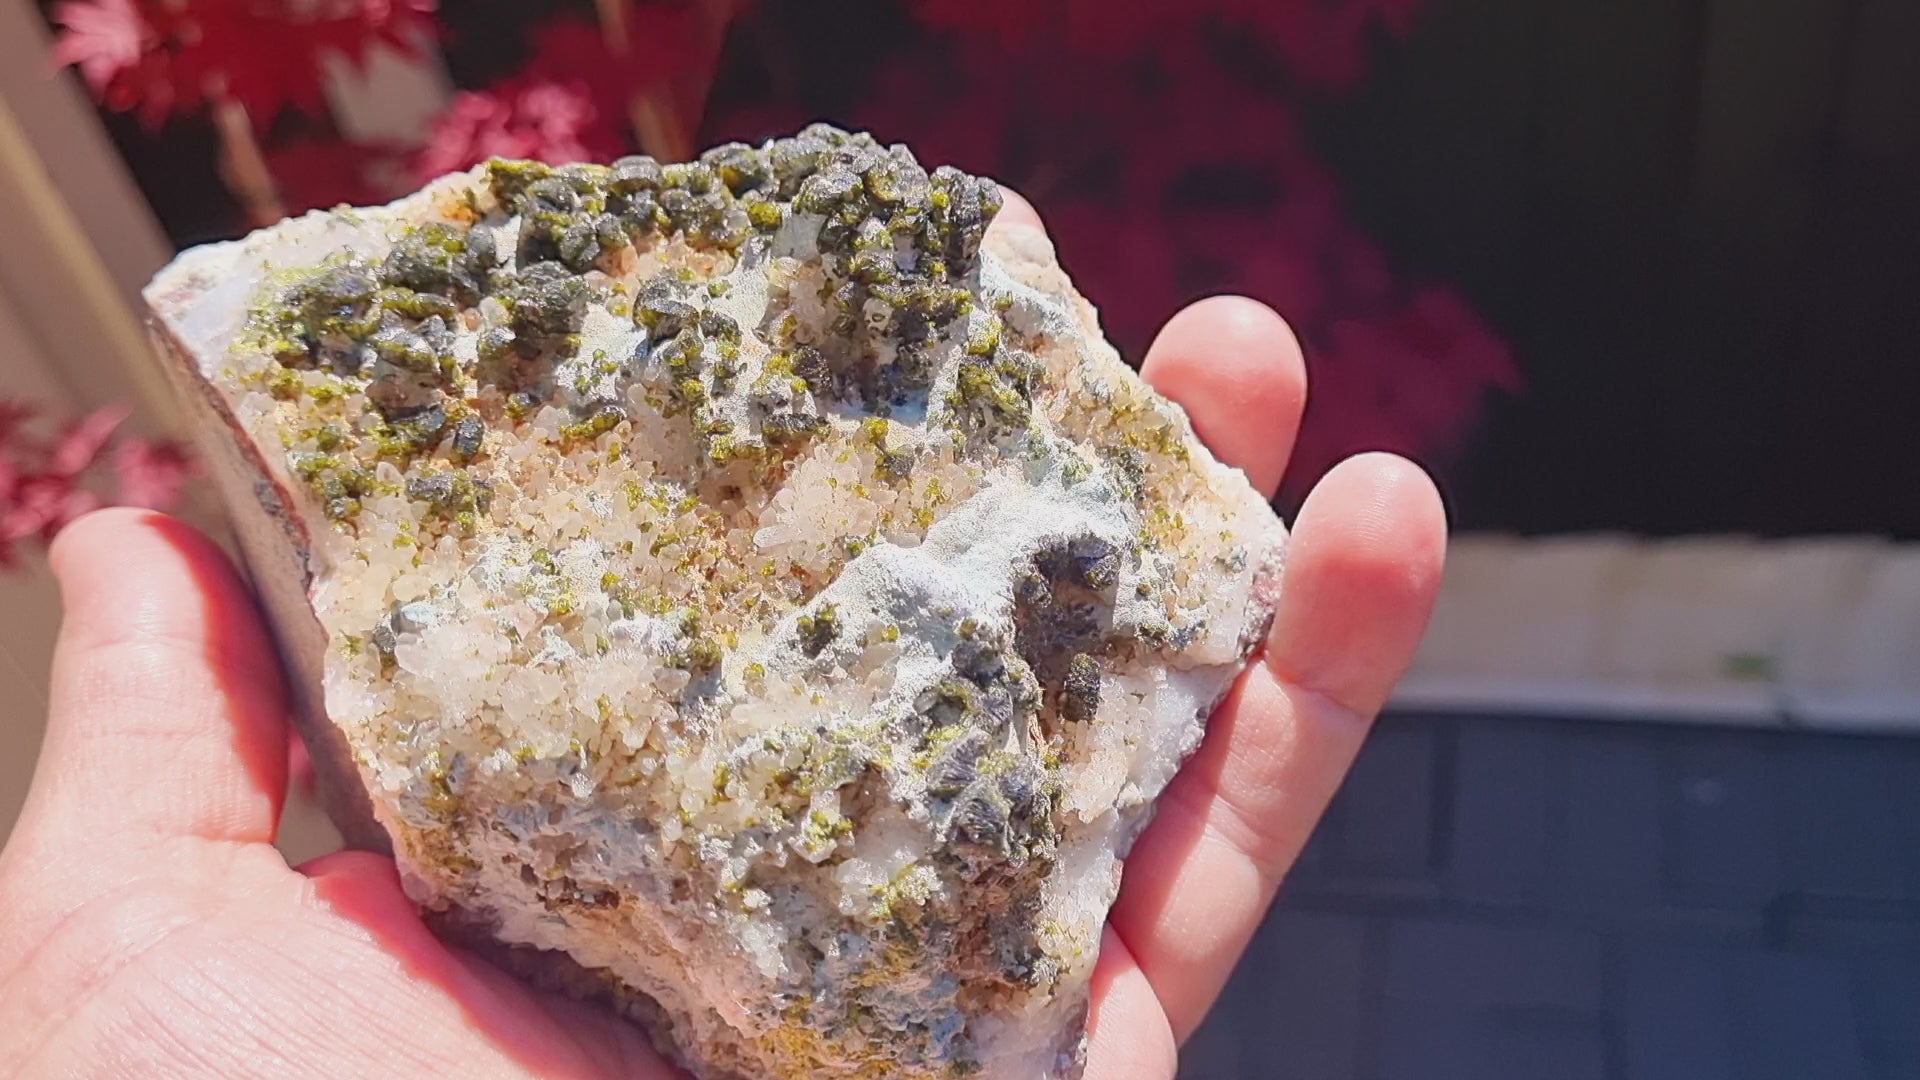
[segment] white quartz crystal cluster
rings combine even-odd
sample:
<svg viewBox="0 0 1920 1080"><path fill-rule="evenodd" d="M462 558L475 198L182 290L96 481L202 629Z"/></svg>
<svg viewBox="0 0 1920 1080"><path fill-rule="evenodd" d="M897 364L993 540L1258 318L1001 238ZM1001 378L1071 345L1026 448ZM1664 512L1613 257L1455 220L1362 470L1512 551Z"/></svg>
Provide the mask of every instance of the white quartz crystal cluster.
<svg viewBox="0 0 1920 1080"><path fill-rule="evenodd" d="M497 160L384 208L314 214L181 256L148 289L157 339L188 398L202 408L241 542L303 699L305 731L350 838L393 851L411 897L444 926L527 951L646 1022L657 1042L701 1077L1056 1078L1079 1074L1091 973L1124 853L1265 627L1282 532L1260 495L1198 445L1182 412L1146 388L1111 350L1037 229L991 228L998 188L861 136L818 126L761 147L722 146L693 163L555 167Z"/></svg>

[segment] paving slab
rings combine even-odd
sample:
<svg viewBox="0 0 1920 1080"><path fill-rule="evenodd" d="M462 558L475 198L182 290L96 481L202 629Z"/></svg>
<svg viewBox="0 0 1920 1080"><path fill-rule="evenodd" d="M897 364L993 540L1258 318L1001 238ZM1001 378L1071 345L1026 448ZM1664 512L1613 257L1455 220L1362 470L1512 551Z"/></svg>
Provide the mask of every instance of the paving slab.
<svg viewBox="0 0 1920 1080"><path fill-rule="evenodd" d="M1445 855L1445 887L1448 895L1462 900L1501 904L1520 904L1537 901L1551 888L1551 877L1556 861L1554 813L1561 786L1561 736L1543 726L1509 726L1470 721L1458 728L1452 770L1451 811Z"/></svg>
<svg viewBox="0 0 1920 1080"><path fill-rule="evenodd" d="M1265 924L1213 1019L1196 1039L1182 1075L1210 1080L1918 1080L1920 1071L1920 741L1893 738L1445 716L1388 717Z"/></svg>

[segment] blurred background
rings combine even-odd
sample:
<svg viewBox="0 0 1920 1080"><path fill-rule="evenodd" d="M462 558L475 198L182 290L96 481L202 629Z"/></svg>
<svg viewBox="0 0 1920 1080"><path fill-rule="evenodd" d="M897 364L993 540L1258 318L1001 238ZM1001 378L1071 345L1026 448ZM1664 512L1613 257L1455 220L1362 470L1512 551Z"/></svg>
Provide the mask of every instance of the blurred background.
<svg viewBox="0 0 1920 1080"><path fill-rule="evenodd" d="M519 0L0 0L0 701L0 836L32 771L57 601L43 570L43 543L78 512L107 501L171 507L217 532L220 520L144 358L136 290L173 252L316 207L383 201L491 155L598 161L637 151L672 160L826 119L1008 183L1036 203L1071 273L1132 363L1180 305L1213 292L1245 292L1284 313L1304 343L1313 386L1307 421L1277 506L1285 515L1332 462L1363 449L1407 453L1439 478L1459 538L1435 627L1401 694L1186 1067L1195 1078L1920 1078L1920 739L1920 172L1920 3L1910 0ZM323 821L295 813L284 845L308 855L333 842Z"/></svg>

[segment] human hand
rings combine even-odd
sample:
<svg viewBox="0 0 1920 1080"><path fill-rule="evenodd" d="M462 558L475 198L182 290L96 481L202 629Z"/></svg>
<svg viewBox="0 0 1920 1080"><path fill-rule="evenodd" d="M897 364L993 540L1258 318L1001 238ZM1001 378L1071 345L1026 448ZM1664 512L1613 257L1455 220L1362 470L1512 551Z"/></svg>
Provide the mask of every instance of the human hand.
<svg viewBox="0 0 1920 1080"><path fill-rule="evenodd" d="M1285 551L1278 607L1263 651L1210 719L1204 742L1159 798L1153 821L1129 853L1095 974L1088 1080L1160 1080L1174 1077L1178 1046L1197 1028L1225 983L1423 635L1439 585L1447 530L1439 495L1425 473L1401 457L1376 453L1351 458L1330 471L1307 496ZM1241 468L1257 489L1270 496L1277 489L1299 427L1307 393L1304 357L1288 326L1270 308L1241 297L1216 297L1188 306L1162 327L1141 368L1146 380L1185 408L1198 434L1220 460ZM1033 208L1011 193L995 227L1041 227Z"/></svg>
<svg viewBox="0 0 1920 1080"><path fill-rule="evenodd" d="M85 517L62 533L50 556L67 608L54 665L48 734L28 802L0 863L0 1076L529 1076L645 1080L673 1076L637 1029L596 1007L539 992L430 934L405 896L389 858L345 851L290 868L271 844L286 794L289 736L287 691L256 608L224 554L189 527L154 513L112 510ZM1440 574L1445 529L1437 494L1423 473L1401 459L1369 454L1339 466L1309 496L1288 549L1280 604L1264 655L1239 681L1132 852L1097 966L1089 1078L1171 1078L1178 1045L1206 1014L1422 633ZM1282 320L1253 301L1221 297L1176 314L1148 354L1145 377L1187 408L1202 439L1266 493L1277 485L1299 422L1306 389L1302 356ZM1016 196L995 228L1038 228L1038 217Z"/></svg>

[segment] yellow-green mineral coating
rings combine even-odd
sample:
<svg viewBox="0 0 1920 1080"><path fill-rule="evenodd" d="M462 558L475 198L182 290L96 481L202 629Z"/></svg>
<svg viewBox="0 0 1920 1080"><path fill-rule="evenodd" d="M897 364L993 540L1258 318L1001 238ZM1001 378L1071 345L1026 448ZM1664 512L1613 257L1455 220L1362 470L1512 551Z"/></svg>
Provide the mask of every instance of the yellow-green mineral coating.
<svg viewBox="0 0 1920 1080"><path fill-rule="evenodd" d="M757 148L734 143L677 166L632 157L604 167L495 161L390 208L308 218L181 262L159 312L192 339L195 297L219 274L256 280L230 332L197 341L205 374L298 500L316 538L311 603L330 640L324 691L417 901L482 924L503 941L561 951L646 1008L657 1038L702 1077L1045 1077L1077 1075L1089 976L1123 851L1265 623L1263 581L1280 533L1259 496L1197 446L1183 416L1120 364L1034 229L989 229L1001 201L994 185L946 167L927 173L905 149L820 126Z"/></svg>

